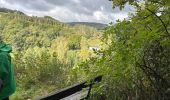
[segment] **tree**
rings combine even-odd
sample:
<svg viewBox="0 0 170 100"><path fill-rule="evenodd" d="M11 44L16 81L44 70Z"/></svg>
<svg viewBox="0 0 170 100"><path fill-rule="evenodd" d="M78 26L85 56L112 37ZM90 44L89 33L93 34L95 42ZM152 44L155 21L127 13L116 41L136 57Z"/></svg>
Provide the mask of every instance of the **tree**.
<svg viewBox="0 0 170 100"><path fill-rule="evenodd" d="M108 43L108 48L102 51L100 51L96 54L103 54L102 58L100 57L95 57L81 64L82 69L89 77L97 75L95 74L100 74L104 75L103 82L97 90L98 96L97 94L98 99L102 97L108 100L116 99L121 100L129 99L131 100L135 99L144 100L151 100L156 99L160 100L163 99L168 100L170 96L170 91L169 93L170 85L170 73L168 72L170 69L169 63L170 65L170 53L168 52L170 49L170 42L169 29L170 25L169 20L169 1L165 0L146 0L142 1L134 0L113 0L113 7L120 7L122 10L126 3L134 6L137 11L129 16L129 20L118 21L116 24L112 24L105 29L104 33L102 38L107 45Z"/></svg>

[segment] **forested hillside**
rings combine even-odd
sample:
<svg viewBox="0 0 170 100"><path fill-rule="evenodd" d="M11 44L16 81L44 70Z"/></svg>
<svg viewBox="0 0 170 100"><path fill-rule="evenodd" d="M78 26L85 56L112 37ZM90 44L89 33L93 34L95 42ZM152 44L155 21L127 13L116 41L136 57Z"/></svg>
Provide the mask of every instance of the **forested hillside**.
<svg viewBox="0 0 170 100"><path fill-rule="evenodd" d="M72 26L58 21L48 16L42 17L37 17L35 16L31 17L17 11L15 11L4 9L6 10L1 10L0 15L0 33L4 41L11 44L13 48L12 57L14 65L17 82L17 90L15 94L10 98L16 100L23 100L36 97L42 95L47 94L48 92L68 86L83 80L83 78L79 79L76 77L77 73L76 69L78 64L79 63L86 60L87 58L95 56L92 49L91 51L88 47L94 46L101 47L102 43L99 39L101 33L97 29L83 25L76 25Z"/></svg>
<svg viewBox="0 0 170 100"><path fill-rule="evenodd" d="M0 12L9 13L14 13L23 14L25 13L15 10L8 9L6 8L1 8L0 6Z"/></svg>
<svg viewBox="0 0 170 100"><path fill-rule="evenodd" d="M107 25L107 24L98 23L90 22L71 22L67 24L73 25L77 25L77 24L90 26L95 28L99 30L103 30Z"/></svg>

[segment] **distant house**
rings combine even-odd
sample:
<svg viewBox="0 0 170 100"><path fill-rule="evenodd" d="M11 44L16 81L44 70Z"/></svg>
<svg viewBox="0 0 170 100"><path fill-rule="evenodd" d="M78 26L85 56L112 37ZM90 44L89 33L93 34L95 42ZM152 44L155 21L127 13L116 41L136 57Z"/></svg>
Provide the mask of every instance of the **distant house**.
<svg viewBox="0 0 170 100"><path fill-rule="evenodd" d="M98 51L100 50L100 47L98 46L89 46L89 50L93 50Z"/></svg>

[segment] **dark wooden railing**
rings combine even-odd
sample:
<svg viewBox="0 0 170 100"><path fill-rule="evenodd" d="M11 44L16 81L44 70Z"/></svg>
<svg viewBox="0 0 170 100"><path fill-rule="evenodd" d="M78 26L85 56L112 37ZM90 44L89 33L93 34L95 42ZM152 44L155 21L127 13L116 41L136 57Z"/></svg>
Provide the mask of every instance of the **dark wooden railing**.
<svg viewBox="0 0 170 100"><path fill-rule="evenodd" d="M37 98L36 100L59 100L65 98L78 92L83 91L83 89L88 88L88 90L87 95L83 98L81 98L81 100L85 100L89 99L91 90L93 85L97 82L100 82L102 80L102 76L98 76L94 78L89 81L82 82L78 84L76 84L74 85L63 89L55 92L53 92L45 96Z"/></svg>

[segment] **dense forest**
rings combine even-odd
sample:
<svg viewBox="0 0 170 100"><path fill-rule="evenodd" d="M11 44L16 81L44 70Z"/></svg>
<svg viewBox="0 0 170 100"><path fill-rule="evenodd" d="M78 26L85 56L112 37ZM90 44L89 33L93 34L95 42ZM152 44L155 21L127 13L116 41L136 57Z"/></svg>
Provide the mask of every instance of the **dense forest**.
<svg viewBox="0 0 170 100"><path fill-rule="evenodd" d="M93 47L101 48L103 44L99 38L101 37L101 30L98 30L95 28L84 25L77 24L71 25L64 23L58 21L48 16L42 17L38 17L34 16L30 17L20 12L7 9L1 8L0 17L0 33L2 37L5 42L11 44L13 47L13 51L12 55L16 75L17 83L17 92L10 98L16 100L22 99L21 100L32 98L39 96L44 95L51 91L65 87L84 80L82 78L78 79L77 77L77 73L76 69L79 63L85 61L87 58L95 56L94 51L88 48Z"/></svg>
<svg viewBox="0 0 170 100"><path fill-rule="evenodd" d="M107 24L98 23L90 22L71 22L67 24L73 25L77 25L77 24L90 26L95 28L99 30L103 30L107 25Z"/></svg>
<svg viewBox="0 0 170 100"><path fill-rule="evenodd" d="M102 30L97 30L96 28L80 24L73 24L75 25L60 22L48 16L43 17L29 16L17 11L0 10L0 32L3 36L4 41L13 45L13 51L12 55L17 81L17 92L10 98L16 100L32 99L40 95L44 95L54 90L62 88L84 80L89 79L98 75L103 75L103 79L101 83L95 86L92 92L91 100L169 100L170 98L170 20L170 1L168 0L109 0L113 5L113 9L118 8L123 9L127 3L135 8L135 12L129 14L128 18L121 21L119 20L114 24L110 24ZM88 49L91 47L95 47L100 48L100 51Z"/></svg>

